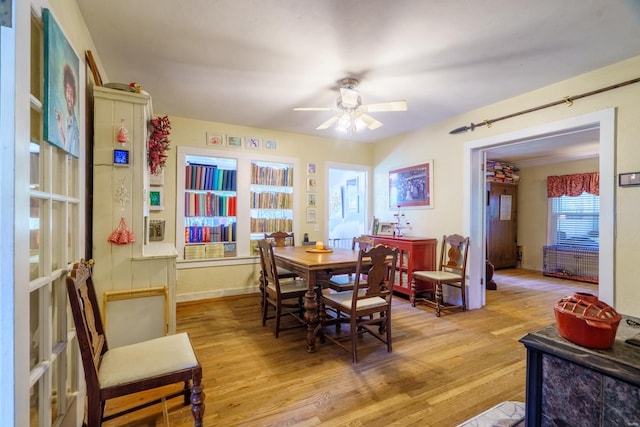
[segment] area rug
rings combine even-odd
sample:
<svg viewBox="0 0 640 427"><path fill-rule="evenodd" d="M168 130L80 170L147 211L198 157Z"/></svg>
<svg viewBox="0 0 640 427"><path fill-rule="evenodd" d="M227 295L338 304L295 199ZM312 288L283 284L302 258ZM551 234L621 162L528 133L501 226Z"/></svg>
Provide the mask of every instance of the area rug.
<svg viewBox="0 0 640 427"><path fill-rule="evenodd" d="M525 408L525 404L521 402L509 401L505 401L458 425L458 427L507 427L524 426Z"/></svg>

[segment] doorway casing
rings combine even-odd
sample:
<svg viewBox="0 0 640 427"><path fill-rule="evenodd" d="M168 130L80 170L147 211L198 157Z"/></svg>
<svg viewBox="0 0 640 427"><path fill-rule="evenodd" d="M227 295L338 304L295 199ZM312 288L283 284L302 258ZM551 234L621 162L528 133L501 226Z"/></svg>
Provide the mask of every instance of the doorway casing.
<svg viewBox="0 0 640 427"><path fill-rule="evenodd" d="M485 189L484 154L486 150L515 143L519 143L556 135L588 129L598 128L600 152L599 159L600 185L600 225L599 287L598 298L615 307L614 283L615 239L614 221L615 211L615 108L610 108L566 119L469 142L465 144L463 151L463 192L466 196L463 200L463 212L471 212L463 220L463 229L465 234L470 236L471 243L469 256L467 304L470 309L482 308L486 302L484 281L485 273L485 213L486 193Z"/></svg>

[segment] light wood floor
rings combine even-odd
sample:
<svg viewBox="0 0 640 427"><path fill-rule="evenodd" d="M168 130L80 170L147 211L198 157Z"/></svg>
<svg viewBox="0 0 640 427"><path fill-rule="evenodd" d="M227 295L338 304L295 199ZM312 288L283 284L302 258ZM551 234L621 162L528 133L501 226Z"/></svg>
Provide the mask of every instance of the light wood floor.
<svg viewBox="0 0 640 427"><path fill-rule="evenodd" d="M177 330L189 332L204 370L203 382L206 395L204 426L454 426L501 402L525 400L525 349L518 340L526 334L553 323L553 304L562 297L578 291L597 294L597 285L545 277L539 272L512 269L496 271L497 291L487 291L487 305L479 310L446 312L438 319L427 306L412 307L405 298L395 297L393 308L393 353L387 353L384 345L370 336L365 336L359 348L360 363L353 365L349 354L330 342L319 344L315 354L305 352L305 329L282 331L279 339L274 339L270 325L262 328L257 295L203 301L179 304L177 311ZM109 422L104 426L164 426L161 407L155 407ZM189 407L182 407L179 399L169 402L169 426L184 427L193 425ZM107 413L122 402L107 405Z"/></svg>

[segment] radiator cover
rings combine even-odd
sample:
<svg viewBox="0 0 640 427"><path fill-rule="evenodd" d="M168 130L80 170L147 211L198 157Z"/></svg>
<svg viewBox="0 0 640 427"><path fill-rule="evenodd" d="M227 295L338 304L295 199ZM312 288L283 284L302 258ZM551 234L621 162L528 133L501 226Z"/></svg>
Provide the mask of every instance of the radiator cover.
<svg viewBox="0 0 640 427"><path fill-rule="evenodd" d="M543 247L543 275L593 283L599 283L599 250L596 248L588 248L565 245L551 245Z"/></svg>

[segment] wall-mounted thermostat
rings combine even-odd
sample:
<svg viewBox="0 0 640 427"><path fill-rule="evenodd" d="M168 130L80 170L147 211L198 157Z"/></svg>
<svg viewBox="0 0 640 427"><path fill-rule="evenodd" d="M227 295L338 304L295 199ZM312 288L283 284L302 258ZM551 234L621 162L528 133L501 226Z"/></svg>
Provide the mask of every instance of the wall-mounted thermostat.
<svg viewBox="0 0 640 427"><path fill-rule="evenodd" d="M113 158L113 165L116 166L129 166L130 160L129 156L129 152L128 150L120 149L114 149Z"/></svg>

